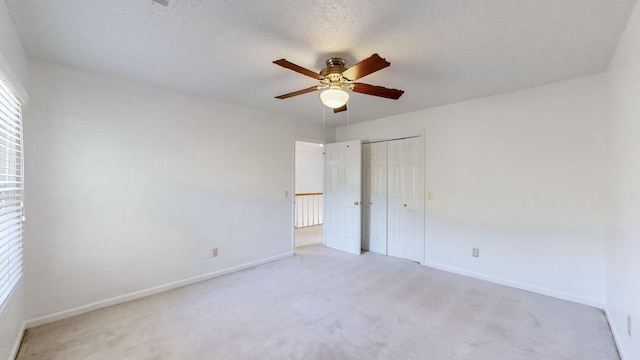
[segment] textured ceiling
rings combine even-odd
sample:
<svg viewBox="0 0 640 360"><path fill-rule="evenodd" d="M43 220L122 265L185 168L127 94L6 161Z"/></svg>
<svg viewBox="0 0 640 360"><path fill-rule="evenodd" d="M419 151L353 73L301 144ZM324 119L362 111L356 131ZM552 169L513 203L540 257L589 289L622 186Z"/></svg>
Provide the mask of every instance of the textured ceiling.
<svg viewBox="0 0 640 360"><path fill-rule="evenodd" d="M323 109L317 92L279 101L274 96L316 85L315 80L272 64L273 60L283 58L314 71L319 71L328 57L344 56L348 66L376 52L391 62L391 67L362 78L361 82L406 90L398 101L352 93L348 111L336 115L327 110L327 124L332 125L369 120L601 72L605 70L637 0L420 0L394 1L270 0L170 0L168 8L147 0L5 0L28 55L33 57L258 109L286 114L304 121L323 122Z"/></svg>

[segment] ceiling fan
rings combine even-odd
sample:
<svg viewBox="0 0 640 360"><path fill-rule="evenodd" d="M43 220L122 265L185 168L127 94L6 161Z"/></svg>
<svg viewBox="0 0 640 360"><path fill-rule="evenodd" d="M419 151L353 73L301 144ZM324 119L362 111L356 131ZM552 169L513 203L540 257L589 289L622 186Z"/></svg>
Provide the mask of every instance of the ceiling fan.
<svg viewBox="0 0 640 360"><path fill-rule="evenodd" d="M296 91L275 97L278 99L284 99L318 90L323 90L320 96L323 103L327 106L333 108L334 113L336 113L347 110L346 104L349 97L348 93L341 89L345 88L354 92L397 100L404 92L403 90L394 89L362 83L354 82L363 77L387 67L391 64L382 58L378 54L374 54L349 68L345 68L346 61L342 58L329 58L326 62L326 68L317 73L292 63L284 59L273 61L273 63L283 67L313 78L319 81L321 85L313 86L306 89Z"/></svg>

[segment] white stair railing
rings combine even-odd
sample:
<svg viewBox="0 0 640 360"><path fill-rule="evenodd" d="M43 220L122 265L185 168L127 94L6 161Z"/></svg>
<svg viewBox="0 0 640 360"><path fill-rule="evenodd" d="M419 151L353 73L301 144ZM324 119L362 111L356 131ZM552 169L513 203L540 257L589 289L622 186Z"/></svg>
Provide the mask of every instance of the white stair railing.
<svg viewBox="0 0 640 360"><path fill-rule="evenodd" d="M298 228L323 224L323 193L300 193L295 195L295 227Z"/></svg>

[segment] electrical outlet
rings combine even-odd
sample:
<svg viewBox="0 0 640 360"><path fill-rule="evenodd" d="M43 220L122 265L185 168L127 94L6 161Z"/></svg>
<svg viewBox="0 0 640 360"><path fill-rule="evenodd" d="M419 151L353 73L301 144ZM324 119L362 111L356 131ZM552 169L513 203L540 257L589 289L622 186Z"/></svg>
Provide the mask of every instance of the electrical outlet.
<svg viewBox="0 0 640 360"><path fill-rule="evenodd" d="M207 249L204 254L204 259L208 259L219 256L218 255L218 248L210 248L212 249Z"/></svg>
<svg viewBox="0 0 640 360"><path fill-rule="evenodd" d="M477 248L473 248L472 251L472 256L475 257L479 257L479 249Z"/></svg>
<svg viewBox="0 0 640 360"><path fill-rule="evenodd" d="M628 333L629 337L632 337L632 318L629 314L628 317L628 322L627 320L628 326Z"/></svg>

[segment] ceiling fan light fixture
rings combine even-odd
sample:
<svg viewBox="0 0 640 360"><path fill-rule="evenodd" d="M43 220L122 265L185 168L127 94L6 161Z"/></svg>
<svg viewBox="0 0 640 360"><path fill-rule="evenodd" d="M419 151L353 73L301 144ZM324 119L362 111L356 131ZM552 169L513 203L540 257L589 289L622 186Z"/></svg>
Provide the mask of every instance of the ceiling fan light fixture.
<svg viewBox="0 0 640 360"><path fill-rule="evenodd" d="M335 109L344 106L347 102L349 98L349 94L345 91L340 89L335 89L331 88L321 92L320 96L322 103L328 107Z"/></svg>

